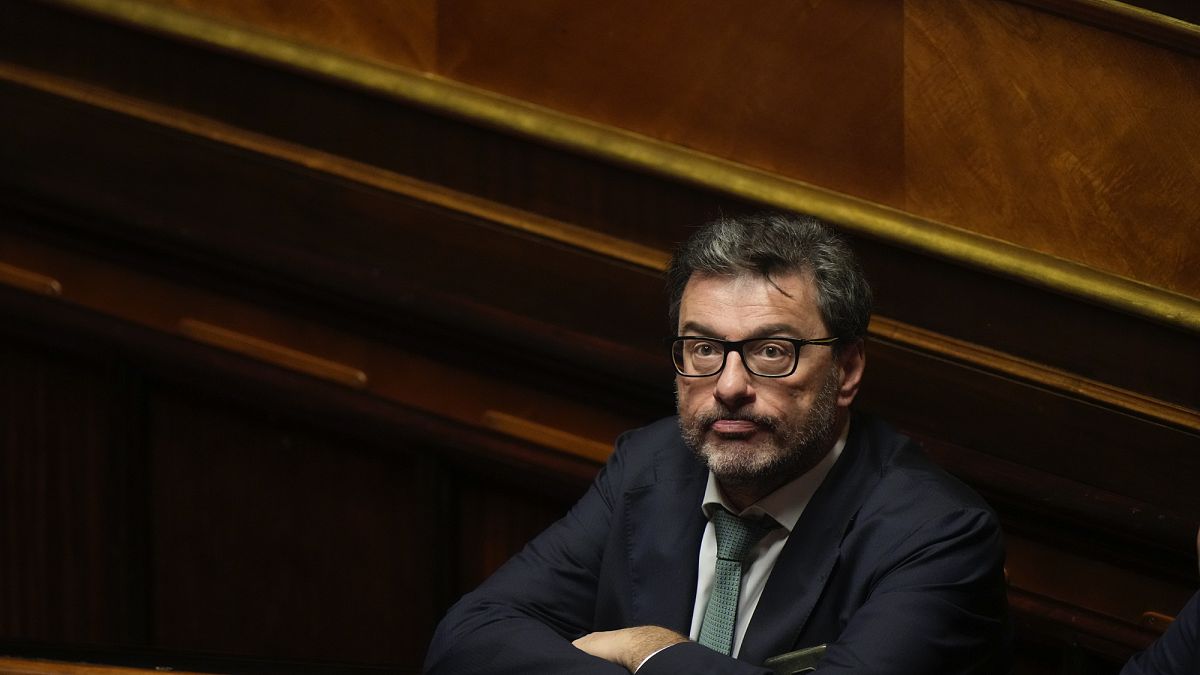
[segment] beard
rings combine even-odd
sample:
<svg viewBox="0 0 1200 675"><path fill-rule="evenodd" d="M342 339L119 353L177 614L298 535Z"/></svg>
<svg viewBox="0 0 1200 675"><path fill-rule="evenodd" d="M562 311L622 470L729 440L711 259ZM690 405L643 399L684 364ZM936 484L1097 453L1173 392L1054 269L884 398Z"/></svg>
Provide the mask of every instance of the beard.
<svg viewBox="0 0 1200 675"><path fill-rule="evenodd" d="M700 462L725 484L745 486L780 485L806 472L818 464L832 447L837 424L837 399L840 386L840 376L837 368L833 366L807 412L787 419L732 411L719 402L712 408L690 417L679 415L682 438ZM767 437L752 444L744 440L722 438L710 433L713 424L720 420L745 420L754 422Z"/></svg>

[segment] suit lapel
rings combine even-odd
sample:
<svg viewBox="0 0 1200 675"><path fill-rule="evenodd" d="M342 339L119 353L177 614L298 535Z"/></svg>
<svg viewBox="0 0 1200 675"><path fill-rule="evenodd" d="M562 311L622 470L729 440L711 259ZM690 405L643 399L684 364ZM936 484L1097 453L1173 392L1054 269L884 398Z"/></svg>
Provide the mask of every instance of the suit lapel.
<svg viewBox="0 0 1200 675"><path fill-rule="evenodd" d="M657 625L667 627L686 635L690 629L697 579L697 563L700 544L706 522L700 507L707 478L707 470L690 461L681 474L673 473L678 478L660 479L656 484L633 490L626 494L627 532L626 537L631 581L633 615L631 625Z"/></svg>
<svg viewBox="0 0 1200 675"><path fill-rule="evenodd" d="M861 431L862 425L852 425L843 453L811 500L788 539L772 571L750 624L738 659L753 663L762 663L766 658L795 649L797 641L832 573L839 555L841 543L865 497L879 478L879 463Z"/></svg>

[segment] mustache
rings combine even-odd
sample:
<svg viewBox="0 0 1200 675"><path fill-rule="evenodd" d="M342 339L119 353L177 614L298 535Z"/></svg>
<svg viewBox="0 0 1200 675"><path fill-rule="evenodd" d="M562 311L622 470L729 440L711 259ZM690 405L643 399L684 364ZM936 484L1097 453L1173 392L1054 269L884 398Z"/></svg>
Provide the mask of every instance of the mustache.
<svg viewBox="0 0 1200 675"><path fill-rule="evenodd" d="M693 421L701 428L705 430L710 429L715 422L727 420L734 421L751 421L761 428L772 432L778 427L778 421L772 417L732 411L719 405L715 408L698 414Z"/></svg>

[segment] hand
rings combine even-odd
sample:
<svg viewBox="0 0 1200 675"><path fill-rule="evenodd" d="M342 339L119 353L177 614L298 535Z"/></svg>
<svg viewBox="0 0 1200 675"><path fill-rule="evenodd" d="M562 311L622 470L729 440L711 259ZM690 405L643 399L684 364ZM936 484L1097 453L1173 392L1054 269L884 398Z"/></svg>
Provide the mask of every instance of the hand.
<svg viewBox="0 0 1200 675"><path fill-rule="evenodd" d="M640 626L610 631L593 632L577 639L572 644L579 649L592 655L622 666L631 672L635 671L648 656L668 646L687 641L686 637L668 629L656 626Z"/></svg>

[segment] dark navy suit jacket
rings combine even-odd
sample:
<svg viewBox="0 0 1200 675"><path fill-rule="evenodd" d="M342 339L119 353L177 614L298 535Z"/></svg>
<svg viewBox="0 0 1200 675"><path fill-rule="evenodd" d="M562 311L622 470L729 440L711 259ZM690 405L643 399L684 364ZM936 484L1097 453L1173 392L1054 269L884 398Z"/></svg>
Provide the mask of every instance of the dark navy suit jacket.
<svg viewBox="0 0 1200 675"><path fill-rule="evenodd" d="M1200 591L1190 600L1169 627L1167 631L1145 651L1134 656L1121 671L1119 675L1195 675L1200 672Z"/></svg>
<svg viewBox="0 0 1200 675"><path fill-rule="evenodd" d="M995 515L975 494L927 460L911 441L871 418L855 414L844 451L805 510L775 564L735 661L692 642L673 646L649 660L638 675L690 673L766 674L761 665L769 656L828 642L818 673L1000 673L1009 665L1009 630L1003 578L1003 547ZM706 522L700 507L708 473L681 441L675 417L623 435L612 457L586 494L563 519L551 526L477 589L452 607L438 628L424 664L428 673L596 673L626 673L625 669L579 651L569 641L589 632L653 624L689 633L697 578L697 558Z"/></svg>

